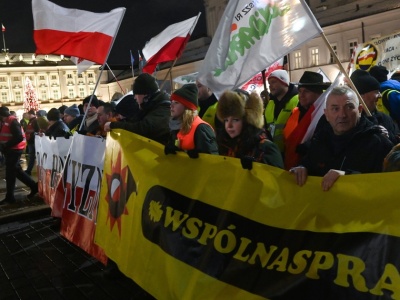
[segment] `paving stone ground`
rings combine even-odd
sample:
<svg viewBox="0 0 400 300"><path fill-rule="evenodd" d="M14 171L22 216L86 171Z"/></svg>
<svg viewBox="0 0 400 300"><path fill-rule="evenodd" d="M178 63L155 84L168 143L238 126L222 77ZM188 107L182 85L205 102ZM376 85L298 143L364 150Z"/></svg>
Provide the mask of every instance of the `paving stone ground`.
<svg viewBox="0 0 400 300"><path fill-rule="evenodd" d="M25 299L29 300L44 299L48 300L67 299L116 299L120 300L129 299L154 299L129 278L124 276L111 279L104 276L105 266L94 258L61 236L60 233L58 220L50 216L50 209L39 196L29 201L26 196L30 191L22 183L17 182L15 195L17 200L15 204L0 206L0 300ZM0 200L5 198L5 172L4 167L0 165ZM34 172L33 177L37 180Z"/></svg>

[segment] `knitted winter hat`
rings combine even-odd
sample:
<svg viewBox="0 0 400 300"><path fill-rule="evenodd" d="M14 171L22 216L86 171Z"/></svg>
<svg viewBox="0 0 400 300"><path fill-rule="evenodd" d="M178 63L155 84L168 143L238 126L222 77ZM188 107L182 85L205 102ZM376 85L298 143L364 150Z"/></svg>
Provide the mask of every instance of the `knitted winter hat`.
<svg viewBox="0 0 400 300"><path fill-rule="evenodd" d="M95 106L97 109L99 106L99 101L98 99L94 94L91 102L91 106ZM92 96L87 96L83 101L82 103L83 105L90 102L90 100Z"/></svg>
<svg viewBox="0 0 400 300"><path fill-rule="evenodd" d="M44 110L38 110L36 113L37 116L39 117L43 117L47 116L47 112Z"/></svg>
<svg viewBox="0 0 400 300"><path fill-rule="evenodd" d="M288 71L282 70L275 70L269 75L268 79L272 78L276 78L277 79L283 83L287 86L289 86L290 81L289 80L289 76L287 72Z"/></svg>
<svg viewBox="0 0 400 300"><path fill-rule="evenodd" d="M79 109L76 104L73 104L73 105L69 107L66 109L65 109L64 113L65 115L69 115L73 117L77 117L81 114L80 113Z"/></svg>
<svg viewBox="0 0 400 300"><path fill-rule="evenodd" d="M126 118L130 118L132 117L139 112L139 107L137 103L134 98L133 94L127 94L119 101L115 108L115 112L125 117ZM114 100L110 103L115 102Z"/></svg>
<svg viewBox="0 0 400 300"><path fill-rule="evenodd" d="M193 84L186 84L181 87L173 92L170 98L175 101L176 101L182 104L189 109L193 110L197 110L198 104L198 89L196 85L196 84L191 83Z"/></svg>
<svg viewBox="0 0 400 300"><path fill-rule="evenodd" d="M159 87L155 77L147 73L141 73L135 80L133 86L133 90L134 94L141 95L149 95L154 93L158 91Z"/></svg>
<svg viewBox="0 0 400 300"><path fill-rule="evenodd" d="M47 119L50 121L57 121L61 118L60 113L60 111L56 108L52 108L52 110L51 108L47 114Z"/></svg>
<svg viewBox="0 0 400 300"><path fill-rule="evenodd" d="M0 108L0 116L2 117L6 117L10 116L10 112L8 108L9 107L3 106L1 107Z"/></svg>
<svg viewBox="0 0 400 300"><path fill-rule="evenodd" d="M373 66L370 70L369 72L371 76L373 76L377 81L378 79L379 83L383 82L388 80L388 76L387 78L389 71L385 68L387 67L381 66Z"/></svg>
<svg viewBox="0 0 400 300"><path fill-rule="evenodd" d="M350 78L354 84L358 91L360 95L362 95L371 91L378 90L380 89L380 84L377 79L376 79L372 76L366 71L360 69L356 69L351 75Z"/></svg>

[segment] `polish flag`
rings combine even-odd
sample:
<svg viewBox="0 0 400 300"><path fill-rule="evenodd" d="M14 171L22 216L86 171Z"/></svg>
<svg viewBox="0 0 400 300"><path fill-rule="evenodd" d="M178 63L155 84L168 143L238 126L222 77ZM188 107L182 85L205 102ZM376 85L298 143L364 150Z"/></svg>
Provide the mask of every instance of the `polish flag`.
<svg viewBox="0 0 400 300"><path fill-rule="evenodd" d="M196 16L181 22L170 25L166 29L146 43L146 44L142 51L147 62L143 69L143 72L152 74L156 68L157 64L174 60L180 57L197 23L200 13Z"/></svg>
<svg viewBox="0 0 400 300"><path fill-rule="evenodd" d="M5 32L6 30L5 26L3 24L1 25L2 27L2 32Z"/></svg>
<svg viewBox="0 0 400 300"><path fill-rule="evenodd" d="M121 21L125 12L125 8L117 8L107 13L97 13L81 10L64 8L46 0L32 0L32 5L34 24L34 39L36 46L36 54L55 54L78 57L84 59L101 64L104 64L107 58L114 39L116 35Z"/></svg>

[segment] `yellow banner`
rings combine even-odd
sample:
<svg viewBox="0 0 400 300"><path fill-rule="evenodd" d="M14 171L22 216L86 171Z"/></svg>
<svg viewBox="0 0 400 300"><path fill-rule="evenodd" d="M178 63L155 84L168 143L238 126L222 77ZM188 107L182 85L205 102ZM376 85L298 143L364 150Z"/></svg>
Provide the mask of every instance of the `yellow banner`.
<svg viewBox="0 0 400 300"><path fill-rule="evenodd" d="M175 155L165 155L161 144L125 131L115 130L107 140L107 145L95 240L118 265L123 272L158 299L284 299L319 299L325 299L335 295L337 299L375 299L377 295L400 300L400 259L397 252L400 246L400 211L398 203L400 172L342 176L329 192L323 192L318 177L309 177L306 186L298 187L290 173L270 166L254 163L251 171L242 169L239 159L201 154L198 159L192 159L182 152Z"/></svg>

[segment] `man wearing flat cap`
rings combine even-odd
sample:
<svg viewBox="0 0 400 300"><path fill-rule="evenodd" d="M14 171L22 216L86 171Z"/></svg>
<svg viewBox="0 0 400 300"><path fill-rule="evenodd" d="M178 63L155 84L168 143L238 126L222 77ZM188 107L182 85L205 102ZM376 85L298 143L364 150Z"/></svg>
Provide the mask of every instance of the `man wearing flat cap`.
<svg viewBox="0 0 400 300"><path fill-rule="evenodd" d="M26 145L26 136L21 126L16 117L11 115L9 109L6 107L0 107L0 118L2 122L0 134L0 149L3 153L5 157L6 167L6 189L7 187L6 197L0 201L0 205L12 204L16 202L14 194L16 179L18 179L31 189L31 193L26 197L31 198L38 192L38 184L32 180L32 178L23 171L19 162L22 153Z"/></svg>
<svg viewBox="0 0 400 300"><path fill-rule="evenodd" d="M283 131L285 152L284 150L284 157L285 169L288 170L293 167L298 165L302 152L301 154L298 148L311 122L311 115L315 108L314 103L331 84L323 81L323 76L317 72L305 71L298 84L298 91L299 103L293 110L291 115L288 120Z"/></svg>

